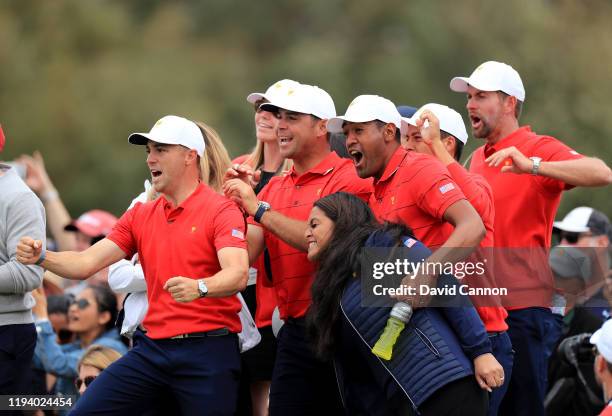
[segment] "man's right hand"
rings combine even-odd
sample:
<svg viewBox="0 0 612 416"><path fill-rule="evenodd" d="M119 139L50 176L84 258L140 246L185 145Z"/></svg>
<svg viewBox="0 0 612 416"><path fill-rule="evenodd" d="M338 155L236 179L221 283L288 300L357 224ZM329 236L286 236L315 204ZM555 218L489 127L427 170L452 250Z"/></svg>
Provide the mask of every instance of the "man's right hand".
<svg viewBox="0 0 612 416"><path fill-rule="evenodd" d="M17 259L20 263L28 265L36 263L40 257L43 249L43 244L41 240L35 240L30 237L22 237L17 245L16 254Z"/></svg>

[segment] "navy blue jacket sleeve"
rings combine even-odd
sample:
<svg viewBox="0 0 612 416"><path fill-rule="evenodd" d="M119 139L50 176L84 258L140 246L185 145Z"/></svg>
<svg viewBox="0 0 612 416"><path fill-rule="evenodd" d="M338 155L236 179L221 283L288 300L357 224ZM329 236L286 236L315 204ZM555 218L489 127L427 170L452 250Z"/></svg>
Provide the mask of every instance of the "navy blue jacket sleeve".
<svg viewBox="0 0 612 416"><path fill-rule="evenodd" d="M472 360L483 354L492 352L492 348L486 330L482 321L472 304L468 296L458 294L452 298L447 299L442 302L445 306L439 307L442 313L456 334L466 355ZM428 257L432 253L429 249L421 243L412 243L409 251L410 261L419 261ZM439 277L438 286L456 287L456 293L459 293L459 282L451 275L444 275Z"/></svg>

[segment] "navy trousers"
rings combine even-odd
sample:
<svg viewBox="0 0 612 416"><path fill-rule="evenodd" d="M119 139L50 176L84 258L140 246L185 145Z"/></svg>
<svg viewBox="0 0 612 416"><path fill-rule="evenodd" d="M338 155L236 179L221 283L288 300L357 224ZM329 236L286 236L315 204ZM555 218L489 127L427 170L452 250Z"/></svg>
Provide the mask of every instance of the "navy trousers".
<svg viewBox="0 0 612 416"><path fill-rule="evenodd" d="M508 332L515 352L513 369L509 387L500 407L499 415L526 416L545 416L544 399L547 387L547 376L548 360L552 351L552 345L557 341L560 334L560 322L552 313L549 308L535 307L508 311L507 322L509 326Z"/></svg>
<svg viewBox="0 0 612 416"><path fill-rule="evenodd" d="M278 334L276 359L272 376L272 381L270 395L270 416L325 415L342 415L344 412L333 366L331 362L324 362L316 358L308 340L306 334L304 319L289 319L283 326Z"/></svg>
<svg viewBox="0 0 612 416"><path fill-rule="evenodd" d="M27 386L31 373L30 369L34 353L37 338L35 326L32 322L31 324L17 324L0 326L0 395L27 394L30 390L30 386ZM0 415L21 415L21 411L0 411Z"/></svg>
<svg viewBox="0 0 612 416"><path fill-rule="evenodd" d="M78 402L70 415L128 415L132 416L149 412L155 399L163 395L173 394L178 407L173 414L192 415L231 415L235 413L240 373L240 361L237 334L197 338L153 340L138 331L135 335L135 347L124 356L102 372L88 388Z"/></svg>
<svg viewBox="0 0 612 416"><path fill-rule="evenodd" d="M507 332L502 332L500 333L490 334L489 338L492 348L492 353L500 364L502 365L504 372L504 383L501 387L494 389L489 398L489 408L487 414L489 416L497 416L501 402L506 393L511 380L514 354L509 336Z"/></svg>
<svg viewBox="0 0 612 416"><path fill-rule="evenodd" d="M23 394L29 390L25 384L28 382L29 371L32 361L37 338L35 324L16 324L0 326L0 395L19 394Z"/></svg>

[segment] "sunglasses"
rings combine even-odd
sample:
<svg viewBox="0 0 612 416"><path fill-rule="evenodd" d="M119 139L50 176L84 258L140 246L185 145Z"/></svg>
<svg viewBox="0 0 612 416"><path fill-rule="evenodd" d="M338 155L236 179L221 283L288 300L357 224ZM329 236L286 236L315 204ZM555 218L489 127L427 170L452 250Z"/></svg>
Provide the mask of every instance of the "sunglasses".
<svg viewBox="0 0 612 416"><path fill-rule="evenodd" d="M587 233L567 232L563 232L559 235L561 240L565 239L568 243L572 244L576 244L580 238L591 236L592 235Z"/></svg>
<svg viewBox="0 0 612 416"><path fill-rule="evenodd" d="M90 302L86 299L82 298L82 299L75 300L71 302L71 305L75 305L79 308L77 309L83 310L87 308L90 304Z"/></svg>
<svg viewBox="0 0 612 416"><path fill-rule="evenodd" d="M75 385L78 391L81 387L84 384L86 388L94 381L97 376L88 376L83 379L79 378L78 377L75 381Z"/></svg>

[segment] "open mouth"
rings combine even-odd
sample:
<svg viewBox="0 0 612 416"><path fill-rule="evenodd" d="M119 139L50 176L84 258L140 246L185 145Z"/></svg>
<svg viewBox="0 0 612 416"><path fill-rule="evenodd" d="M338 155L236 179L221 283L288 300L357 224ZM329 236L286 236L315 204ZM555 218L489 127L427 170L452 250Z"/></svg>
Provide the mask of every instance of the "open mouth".
<svg viewBox="0 0 612 416"><path fill-rule="evenodd" d="M359 166L361 163L363 159L363 155L360 151L356 150L350 150L349 153L355 164L355 166Z"/></svg>
<svg viewBox="0 0 612 416"><path fill-rule="evenodd" d="M288 144L289 143L293 140L291 137L279 137L279 141L280 145Z"/></svg>
<svg viewBox="0 0 612 416"><path fill-rule="evenodd" d="M477 116L473 115L471 115L470 118L472 129L476 130L480 128L481 127L483 123L481 118Z"/></svg>
<svg viewBox="0 0 612 416"><path fill-rule="evenodd" d="M157 177L161 176L162 172L158 170L151 170L151 175L153 179L157 178Z"/></svg>

